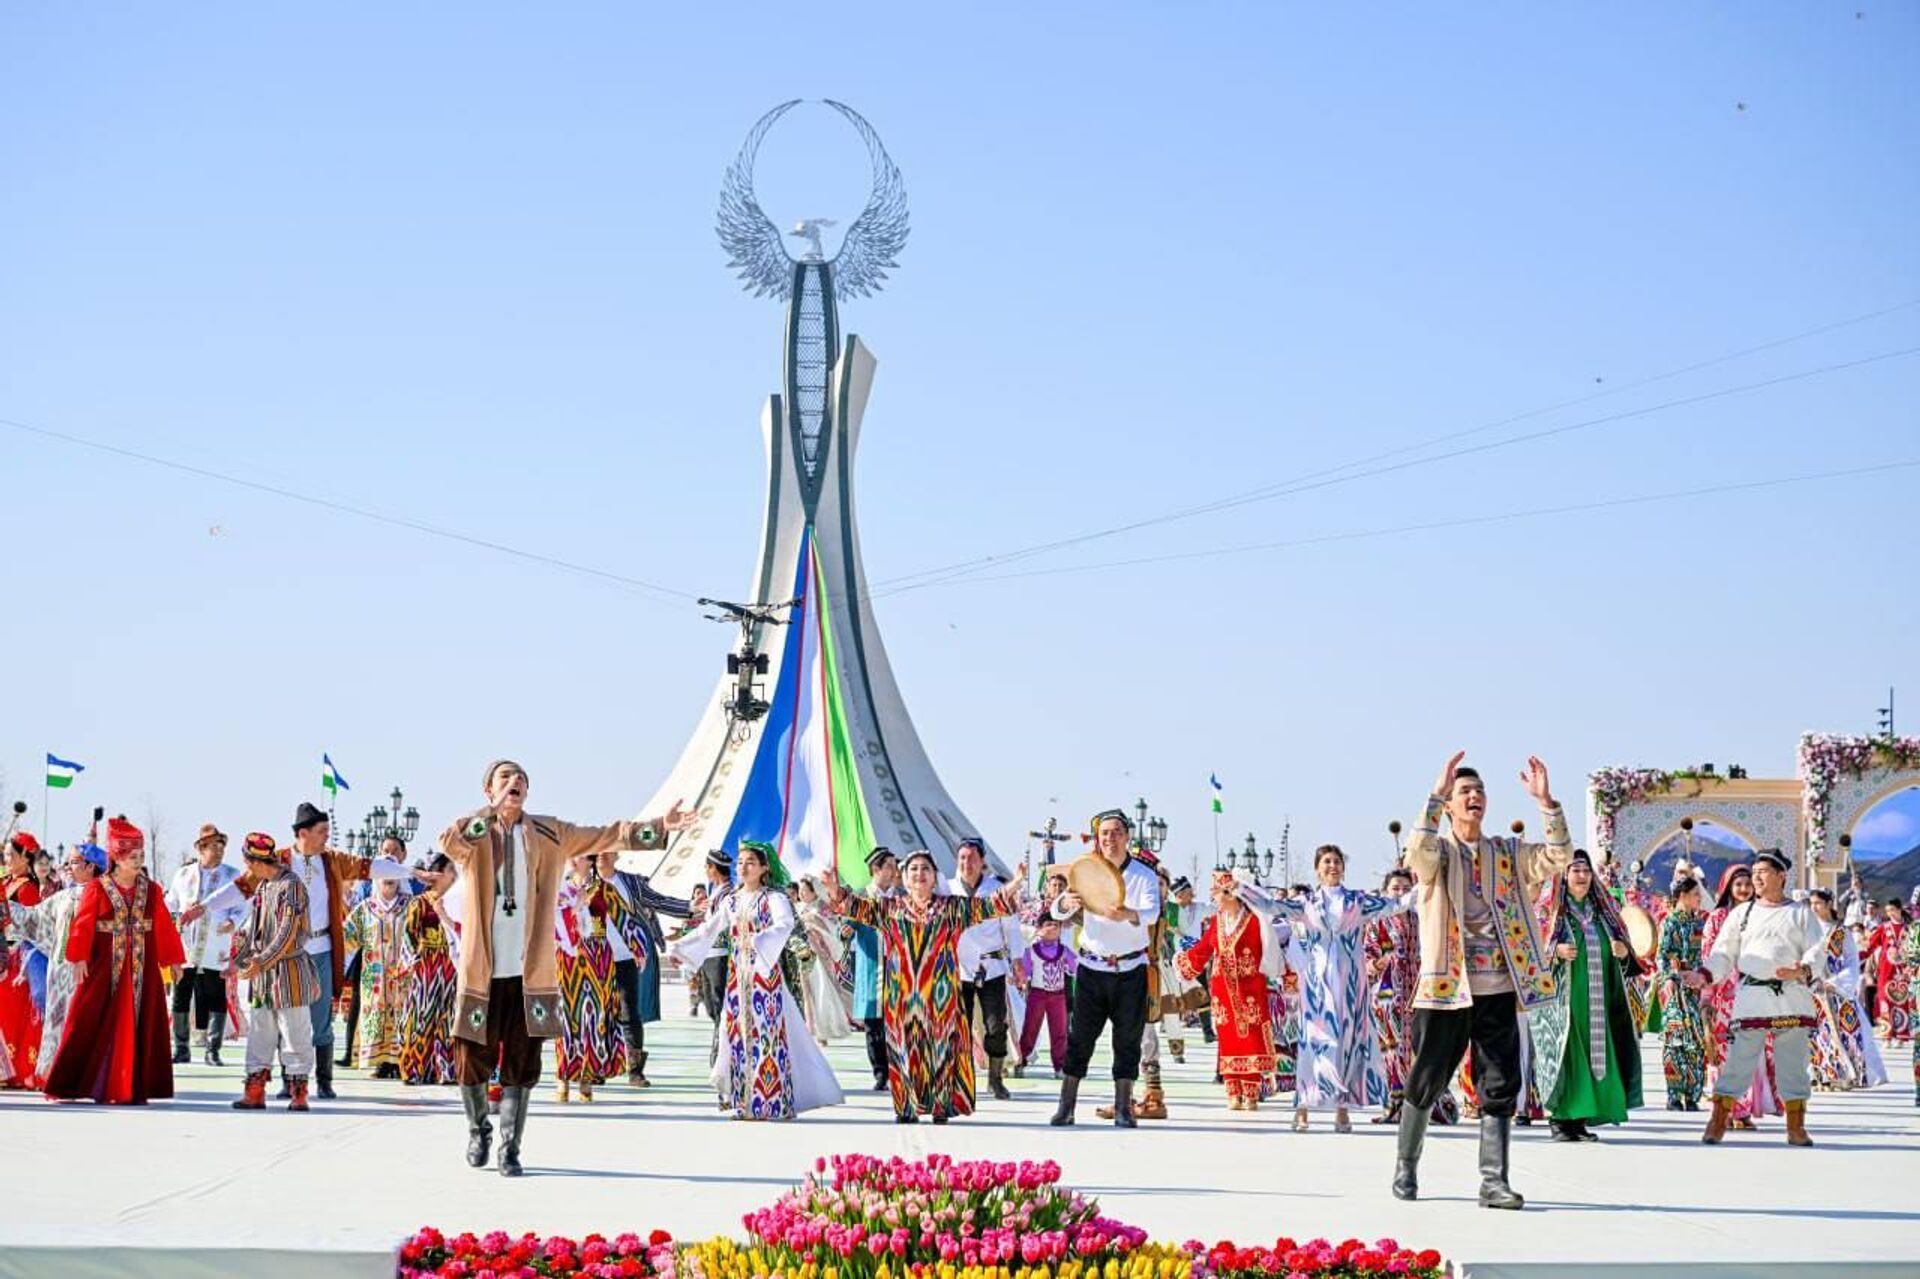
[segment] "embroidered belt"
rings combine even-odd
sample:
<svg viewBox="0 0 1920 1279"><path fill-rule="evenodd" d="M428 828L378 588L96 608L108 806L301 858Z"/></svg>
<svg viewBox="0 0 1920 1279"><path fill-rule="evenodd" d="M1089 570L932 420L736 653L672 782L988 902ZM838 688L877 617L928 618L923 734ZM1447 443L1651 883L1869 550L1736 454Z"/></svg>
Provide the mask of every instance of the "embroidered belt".
<svg viewBox="0 0 1920 1279"><path fill-rule="evenodd" d="M1805 985L1797 979L1790 983L1776 979L1762 979L1743 975L1740 984L1745 987L1766 989L1776 995L1783 995L1786 984Z"/></svg>
<svg viewBox="0 0 1920 1279"><path fill-rule="evenodd" d="M1118 956L1110 956L1084 950L1078 952L1082 961L1095 964L1101 964L1116 968L1120 965L1138 959L1144 959L1148 954L1148 950L1143 948Z"/></svg>

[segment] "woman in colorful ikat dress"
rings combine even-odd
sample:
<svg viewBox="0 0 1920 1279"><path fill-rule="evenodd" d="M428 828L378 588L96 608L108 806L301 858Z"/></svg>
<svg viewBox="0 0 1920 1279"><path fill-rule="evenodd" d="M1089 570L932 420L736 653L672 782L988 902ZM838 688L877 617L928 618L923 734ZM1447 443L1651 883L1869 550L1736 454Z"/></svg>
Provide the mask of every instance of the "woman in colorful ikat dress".
<svg viewBox="0 0 1920 1279"><path fill-rule="evenodd" d="M402 929L402 961L406 994L401 1020L400 1076L404 1085L438 1085L456 1082L452 1027L458 976L450 945L452 926L442 901L455 880L450 859L440 853L420 876L427 890L408 898Z"/></svg>
<svg viewBox="0 0 1920 1279"><path fill-rule="evenodd" d="M1815 1089L1841 1091L1877 1086L1888 1079L1875 1037L1870 1033L1859 999L1861 964L1857 944L1848 930L1840 924L1832 893L1825 889L1815 889L1808 900L1817 918L1829 929L1824 970L1817 973L1811 985L1818 1021L1810 1042L1810 1071Z"/></svg>
<svg viewBox="0 0 1920 1279"><path fill-rule="evenodd" d="M358 956L360 1016L357 1065L364 1070L372 1070L375 1078L399 1078L406 985L399 972L403 964L403 936L407 901L397 880L382 880L351 910L343 924L343 942L350 956Z"/></svg>
<svg viewBox="0 0 1920 1279"><path fill-rule="evenodd" d="M1324 845L1315 852L1315 870L1320 886L1302 899L1285 899L1248 884L1237 889L1243 901L1261 917L1289 923L1302 961L1299 1058L1296 1065L1295 1130L1306 1131L1310 1109L1334 1109L1336 1131L1351 1132L1350 1107L1387 1104L1386 1070L1373 1025L1372 1006L1361 949L1370 923L1413 908L1412 894L1396 900L1344 886L1345 854L1335 845Z"/></svg>
<svg viewBox="0 0 1920 1279"><path fill-rule="evenodd" d="M1663 1070L1666 1078L1668 1110L1698 1111L1705 1088L1710 1033L1701 994L1685 985L1681 977L1700 968L1706 917L1700 909L1702 889L1697 880L1684 876L1672 885L1672 905L1661 924L1655 959L1664 985L1660 995Z"/></svg>
<svg viewBox="0 0 1920 1279"><path fill-rule="evenodd" d="M593 857L577 857L569 863L568 878L557 899L558 967L562 1022L556 1057L556 1100L565 1104L576 1087L582 1101L592 1102L594 1087L626 1071L626 1050L615 979L615 955L606 930L610 913L624 908L619 897L600 877Z"/></svg>
<svg viewBox="0 0 1920 1279"><path fill-rule="evenodd" d="M1884 917L1870 935L1866 961L1875 967L1878 981L1879 1003L1877 1030L1890 1044L1912 1041L1915 1004L1912 984L1913 972L1904 955L1905 938L1910 921L1906 908L1894 897L1884 903Z"/></svg>
<svg viewBox="0 0 1920 1279"><path fill-rule="evenodd" d="M1018 911L1018 887L1025 879L1024 863L1008 887L986 898L937 894L938 871L931 853L916 849L902 863L905 896L857 899L837 882L829 884L830 910L878 932L884 967L882 997L887 1042L888 1080L897 1123L912 1123L924 1112L940 1125L953 1116L973 1113L974 1063L970 1029L960 1010L959 936L969 928Z"/></svg>
<svg viewBox="0 0 1920 1279"><path fill-rule="evenodd" d="M781 957L797 922L791 900L774 882L771 846L742 840L737 859L737 888L713 903L699 928L669 945L669 953L689 967L703 962L724 937L730 942L730 961L722 1001L718 1049L710 1078L723 1109L742 1120L791 1119L808 1109L839 1103L844 1097L825 1059L806 1027L797 994L787 986Z"/></svg>

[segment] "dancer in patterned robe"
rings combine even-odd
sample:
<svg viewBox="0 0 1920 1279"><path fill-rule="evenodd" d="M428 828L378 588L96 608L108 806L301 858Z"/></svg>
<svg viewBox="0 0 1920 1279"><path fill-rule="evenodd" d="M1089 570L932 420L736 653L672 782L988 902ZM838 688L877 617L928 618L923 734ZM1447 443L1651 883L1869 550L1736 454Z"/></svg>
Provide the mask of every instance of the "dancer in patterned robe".
<svg viewBox="0 0 1920 1279"><path fill-rule="evenodd" d="M1377 1124L1397 1123L1403 1103L1405 1083L1413 1061L1413 1000L1418 981L1420 957L1417 915L1410 911L1378 919L1367 929L1364 950L1368 976L1374 987L1375 1027L1383 1055L1388 1089L1388 1107L1372 1121ZM1414 888L1411 872L1398 865L1383 879L1382 894L1392 899L1403 896ZM1449 1087L1432 1108L1432 1121L1446 1125L1458 1121L1458 1104Z"/></svg>
<svg viewBox="0 0 1920 1279"><path fill-rule="evenodd" d="M1272 1020L1267 1001L1268 981L1276 974L1279 945L1269 926L1239 901L1234 873L1216 870L1212 885L1215 908L1194 944L1178 954L1175 961L1180 977L1194 982L1212 965L1207 981L1216 1036L1217 1073L1226 1088L1229 1110L1257 1111L1263 1082L1272 1075L1276 1062Z"/></svg>
<svg viewBox="0 0 1920 1279"><path fill-rule="evenodd" d="M1612 894L1596 889L1593 867L1585 849L1574 849L1573 858L1557 883L1544 911L1543 934L1554 948L1557 998L1528 1012L1534 1049L1533 1060L1540 1095L1547 1107L1555 1141L1598 1142L1588 1124L1622 1124L1643 1102L1638 1034L1625 984L1641 967L1628 944L1626 927Z"/></svg>
<svg viewBox="0 0 1920 1279"><path fill-rule="evenodd" d="M718 1048L710 1078L723 1108L740 1120L786 1120L815 1107L838 1104L844 1097L823 1055L806 1028L796 993L787 986L781 957L797 922L791 900L772 881L773 850L767 845L742 840L736 859L738 881L735 890L711 903L705 920L693 932L669 945L669 953L686 965L704 962L723 936L731 941L730 960L722 1001Z"/></svg>
<svg viewBox="0 0 1920 1279"><path fill-rule="evenodd" d="M29 946L16 944L0 949L0 1085L13 1090L36 1086L45 1063L40 1062L40 1045L44 1029L42 1015L27 975L29 961L40 963ZM17 943L19 931L12 926L12 907L35 908L42 899L41 888L31 872L31 859L41 848L36 838L25 831L17 831L6 844L4 878L0 878L0 934L11 933Z"/></svg>
<svg viewBox="0 0 1920 1279"><path fill-rule="evenodd" d="M1315 852L1315 871L1321 886L1302 899L1285 899L1250 885L1239 886L1240 898L1263 918L1288 921L1304 961L1301 983L1301 1056L1297 1066L1294 1129L1306 1130L1309 1110L1333 1108L1336 1131L1351 1131L1349 1107L1387 1104L1387 1085L1383 1059L1376 1036L1361 951L1367 927L1376 920L1412 909L1412 894L1397 900L1344 887L1345 855L1336 845L1324 845Z"/></svg>
<svg viewBox="0 0 1920 1279"><path fill-rule="evenodd" d="M16 941L33 947L47 962L43 1027L37 1057L43 1068L51 1063L61 1041L78 978L76 966L68 960L66 944L85 886L107 868L106 851L96 845L84 844L70 851L64 867L71 884L43 898L36 907L14 906L12 910Z"/></svg>
<svg viewBox="0 0 1920 1279"><path fill-rule="evenodd" d="M1876 968L1879 1005L1876 1029L1890 1043L1911 1042L1915 1007L1912 985L1913 973L1904 957L1904 945L1909 922L1906 909L1897 898L1889 898L1884 904L1884 918L1871 934L1865 961Z"/></svg>
<svg viewBox="0 0 1920 1279"><path fill-rule="evenodd" d="M456 1082L452 1028L458 972L449 947L449 923L442 909L443 896L454 880L449 859L441 853L430 864L422 878L429 889L408 899L402 930L402 959L407 996L401 1018L401 1080L406 1085L442 1085Z"/></svg>
<svg viewBox="0 0 1920 1279"><path fill-rule="evenodd" d="M592 1102L594 1086L622 1074L626 1068L626 1042L620 997L616 986L614 952L608 937L609 916L626 910L622 897L599 877L592 857L578 857L569 866L569 877L558 898L558 967L562 1022L556 1057L556 1101L568 1102L570 1089L577 1086L581 1100ZM637 960L644 963L644 951L634 951Z"/></svg>
<svg viewBox="0 0 1920 1279"><path fill-rule="evenodd" d="M397 880L379 880L370 896L355 905L343 924L343 942L350 957L358 956L359 988L358 1067L373 1071L376 1078L398 1078L403 1044L402 1026L407 987L400 977L406 904Z"/></svg>
<svg viewBox="0 0 1920 1279"><path fill-rule="evenodd" d="M1661 923L1655 961L1661 976L1662 1060L1667 1090L1667 1109L1698 1112L1706 1084L1706 1065L1710 1042L1709 1029L1700 994L1682 983L1681 976L1699 969L1702 960L1705 917L1700 910L1701 887L1696 879L1687 876L1676 881L1672 889L1673 905Z"/></svg>
<svg viewBox="0 0 1920 1279"><path fill-rule="evenodd" d="M1024 865L1008 887L986 898L937 895L938 874L932 854L919 850L909 853L902 864L905 896L856 898L836 882L830 895L830 910L876 931L883 965L882 1000L887 1043L889 1089L898 1123L914 1123L922 1112L941 1125L954 1116L973 1113L974 1067L970 1029L960 1007L959 939L967 928L1016 912L1018 885L1024 882Z"/></svg>
<svg viewBox="0 0 1920 1279"><path fill-rule="evenodd" d="M1810 1042L1810 1071L1815 1089L1841 1091L1871 1087L1887 1082L1888 1076L1874 1036L1869 1031L1859 1002L1860 956L1852 934L1841 925L1831 891L1816 888L1809 899L1815 914L1829 929L1824 972L1817 973L1811 985L1818 1021Z"/></svg>
<svg viewBox="0 0 1920 1279"><path fill-rule="evenodd" d="M1733 1038L1732 1011L1739 982L1736 975L1708 985L1700 991L1712 1034L1708 1076L1709 1092L1713 1090ZM1776 1093L1773 1046L1770 1037L1760 1068L1755 1071L1751 1087L1735 1101L1730 1122L1735 1129L1752 1129L1759 1117L1785 1113ZM1742 864L1728 867L1721 879L1714 909L1708 916L1702 939L1702 951L1709 954L1732 911L1753 898L1752 868Z"/></svg>
<svg viewBox="0 0 1920 1279"><path fill-rule="evenodd" d="M145 874L144 835L117 817L108 821L108 848L113 870L86 885L72 925L66 949L68 961L83 966L60 1048L44 1074L47 1096L68 1101L89 1098L99 1103L136 1104L173 1095L168 1016L161 969L185 963L184 948L159 886Z"/></svg>

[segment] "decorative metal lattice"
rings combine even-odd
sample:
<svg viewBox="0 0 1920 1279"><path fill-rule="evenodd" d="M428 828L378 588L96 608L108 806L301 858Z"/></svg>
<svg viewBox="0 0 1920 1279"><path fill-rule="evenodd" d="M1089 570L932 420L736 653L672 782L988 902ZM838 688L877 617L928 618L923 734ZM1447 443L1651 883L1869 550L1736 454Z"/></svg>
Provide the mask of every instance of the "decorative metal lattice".
<svg viewBox="0 0 1920 1279"><path fill-rule="evenodd" d="M723 179L716 229L730 268L736 272L747 292L785 302L793 295L796 259L788 253L783 235L758 203L753 184L755 162L761 142L774 123L800 102L797 98L774 107L754 125ZM867 148L873 183L866 206L849 228L831 264L835 291L860 298L881 290L910 231L903 179L871 126L854 109L833 100L824 100L855 128ZM803 221L793 234L815 247L799 261L818 262L818 227L834 225L824 218Z"/></svg>

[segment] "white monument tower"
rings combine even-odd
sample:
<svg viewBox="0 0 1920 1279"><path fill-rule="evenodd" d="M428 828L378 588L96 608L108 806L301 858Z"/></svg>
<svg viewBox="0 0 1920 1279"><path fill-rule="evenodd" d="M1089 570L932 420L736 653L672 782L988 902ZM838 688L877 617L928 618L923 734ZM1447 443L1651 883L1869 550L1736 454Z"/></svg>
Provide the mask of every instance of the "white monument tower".
<svg viewBox="0 0 1920 1279"><path fill-rule="evenodd" d="M959 839L976 833L941 783L910 720L869 604L854 510L853 463L876 362L859 337L841 333L837 297L868 297L880 289L909 233L902 178L867 121L842 103L826 102L858 131L868 150L873 178L871 197L829 260L819 234L832 220L807 218L784 237L755 200L752 175L761 140L797 100L777 106L757 122L725 177L719 211L718 236L748 291L787 303L783 390L769 397L761 416L768 479L759 552L746 602L708 601L740 624L741 639L718 691L676 765L643 812L688 796L699 820L671 843L654 877L663 891L684 893L698 880L706 851L751 839L771 844L790 874L814 874L833 862L850 884L865 882L865 856L875 845L932 851L948 871ZM789 237L808 246L797 259L784 248Z"/></svg>

